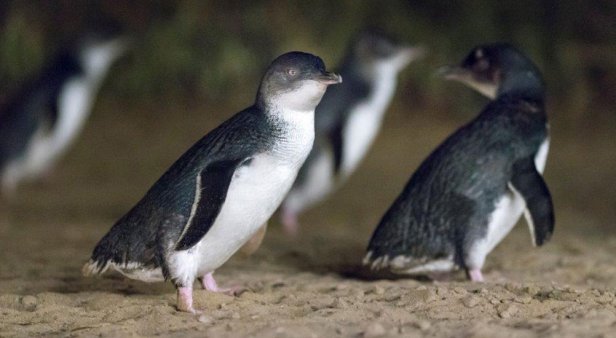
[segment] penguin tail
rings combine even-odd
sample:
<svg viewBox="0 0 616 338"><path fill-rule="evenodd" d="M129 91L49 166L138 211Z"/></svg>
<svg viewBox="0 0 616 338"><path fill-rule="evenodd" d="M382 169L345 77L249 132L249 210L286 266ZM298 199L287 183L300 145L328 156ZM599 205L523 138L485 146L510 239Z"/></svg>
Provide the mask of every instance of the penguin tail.
<svg viewBox="0 0 616 338"><path fill-rule="evenodd" d="M118 272L129 278L136 279L148 282L153 281L164 280L164 276L161 265L157 259L155 251L147 247L142 241L136 240L131 241L131 233L127 234L122 227L123 222L114 226L107 235L105 235L95 247L89 261L84 264L81 271L84 277L100 275L110 270Z"/></svg>
<svg viewBox="0 0 616 338"><path fill-rule="evenodd" d="M109 268L110 263L108 260L107 262L97 261L93 259L91 259L86 263L84 264L81 271L82 271L82 275L85 277L90 277L102 274L103 273Z"/></svg>
<svg viewBox="0 0 616 338"><path fill-rule="evenodd" d="M88 262L85 263L82 269L82 274L87 277L103 274L110 268L114 268L118 266L127 264L128 256L128 243L126 242L127 236L124 235L121 227L116 224L99 242L94 249Z"/></svg>
<svg viewBox="0 0 616 338"><path fill-rule="evenodd" d="M389 265L389 255L375 255L375 252L371 249L366 255L361 263L365 266L369 266L371 270L376 271L376 270L380 270L388 267Z"/></svg>

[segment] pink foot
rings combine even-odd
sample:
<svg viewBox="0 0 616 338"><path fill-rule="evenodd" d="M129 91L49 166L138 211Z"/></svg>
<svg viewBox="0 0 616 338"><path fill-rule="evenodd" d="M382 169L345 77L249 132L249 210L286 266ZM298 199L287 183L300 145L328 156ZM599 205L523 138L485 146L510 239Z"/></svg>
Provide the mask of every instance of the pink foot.
<svg viewBox="0 0 616 338"><path fill-rule="evenodd" d="M200 279L203 289L212 292L223 293L232 296L236 296L246 289L241 287L221 288L218 286L213 276L213 273L208 273Z"/></svg>
<svg viewBox="0 0 616 338"><path fill-rule="evenodd" d="M193 308L192 289L192 285L188 287L177 287L177 309L180 311L187 312L195 314L201 313L201 311L198 311Z"/></svg>
<svg viewBox="0 0 616 338"><path fill-rule="evenodd" d="M484 279L482 273L480 269L471 269L467 271L469 278L474 282L484 282Z"/></svg>
<svg viewBox="0 0 616 338"><path fill-rule="evenodd" d="M296 237L299 233L299 224L298 220L297 213L293 212L289 210L283 209L281 217L281 221L283 225L283 228L286 234L292 237Z"/></svg>

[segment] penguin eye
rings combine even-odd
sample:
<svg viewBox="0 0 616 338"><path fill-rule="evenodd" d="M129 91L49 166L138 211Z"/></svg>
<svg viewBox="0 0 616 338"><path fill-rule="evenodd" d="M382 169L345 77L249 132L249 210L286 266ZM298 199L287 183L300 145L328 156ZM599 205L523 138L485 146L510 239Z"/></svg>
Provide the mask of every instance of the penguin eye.
<svg viewBox="0 0 616 338"><path fill-rule="evenodd" d="M475 68L479 71L486 71L490 66L490 65L489 61L484 58L482 58L475 63L474 68Z"/></svg>
<svg viewBox="0 0 616 338"><path fill-rule="evenodd" d="M295 77L297 74L297 70L293 68L290 68L286 70L287 75L292 76L290 77Z"/></svg>

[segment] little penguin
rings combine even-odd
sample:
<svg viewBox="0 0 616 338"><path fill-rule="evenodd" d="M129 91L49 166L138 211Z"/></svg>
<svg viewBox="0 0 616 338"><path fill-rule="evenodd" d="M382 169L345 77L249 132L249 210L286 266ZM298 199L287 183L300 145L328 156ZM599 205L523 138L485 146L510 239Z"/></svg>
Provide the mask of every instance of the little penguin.
<svg viewBox="0 0 616 338"><path fill-rule="evenodd" d="M272 62L262 79L254 104L232 116L197 142L174 163L131 210L118 221L96 246L90 260L83 267L84 276L100 274L111 268L130 278L150 282L169 280L177 287L177 310L195 313L192 302L193 282L198 278L205 289L212 291L226 291L218 287L213 277L214 271L222 265L243 245L255 235L277 208L290 188L312 147L314 139L314 111L328 86L342 81L341 76L326 71L323 61L317 56L302 52L289 52L278 57Z"/></svg>
<svg viewBox="0 0 616 338"><path fill-rule="evenodd" d="M339 68L339 72L344 79L344 83L329 90L316 110L316 133L315 144L296 181L281 207L281 221L287 233L295 236L299 231L298 214L324 199L345 181L355 170L368 151L378 133L385 113L391 101L397 85L397 76L410 62L424 56L424 47L411 47L396 41L384 33L374 29L369 29L358 34L351 42Z"/></svg>
<svg viewBox="0 0 616 338"><path fill-rule="evenodd" d="M440 72L445 78L460 81L492 99L476 118L455 132L433 151L412 176L402 192L382 218L370 241L364 263L375 269L386 268L395 273L414 275L418 274L437 275L463 267L471 281L483 282L482 268L487 256L510 231L524 212L534 246L540 246L549 240L554 230L554 214L551 196L542 175L545 165L549 142L547 118L545 109L544 84L540 72L529 58L509 44L496 43L475 47L459 66L444 67Z"/></svg>
<svg viewBox="0 0 616 338"><path fill-rule="evenodd" d="M91 110L98 90L112 63L122 55L127 48L127 39L115 33L104 32L90 35L63 51L36 76L28 81L24 85L0 112L0 183L3 195L8 196L12 195L21 181L38 178L48 173L59 158L71 145L82 128Z"/></svg>

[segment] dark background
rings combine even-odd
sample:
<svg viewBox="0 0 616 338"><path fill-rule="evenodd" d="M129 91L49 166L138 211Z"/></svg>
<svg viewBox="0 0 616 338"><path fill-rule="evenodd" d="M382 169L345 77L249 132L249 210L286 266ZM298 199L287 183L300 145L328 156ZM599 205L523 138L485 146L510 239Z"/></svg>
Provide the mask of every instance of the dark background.
<svg viewBox="0 0 616 338"><path fill-rule="evenodd" d="M114 22L136 37L136 44L131 54L109 79L105 93L135 102L174 97L199 103L202 99L228 103L232 96L244 104L249 101L265 66L276 56L288 50L306 50L322 56L328 65L334 65L339 60L349 37L365 26L380 27L406 41L425 45L431 51L429 58L403 75L403 93L396 99L408 105L425 107L450 103L451 86L443 89L442 81L436 81L430 76L436 66L457 61L475 44L507 40L527 52L543 70L549 86L550 98L568 108L560 117L575 119L614 114L616 79L616 2L608 0L493 1L489 0L459 1L440 0L430 1L210 1L83 1L58 0L54 1L3 1L0 5L0 84L3 98L34 72L67 41L101 25ZM417 81L406 81L413 76Z"/></svg>
<svg viewBox="0 0 616 338"><path fill-rule="evenodd" d="M615 160L616 132L616 2L575 0L519 1L350 1L54 1L1 1L0 6L0 105L62 47L87 32L111 25L120 26L135 42L130 52L112 67L99 95L86 129L52 176L42 185L26 185L9 209L20 217L56 214L59 220L74 214L84 218L100 212L110 223L128 209L176 158L195 141L233 113L251 104L263 70L274 57L289 50L305 50L321 56L331 69L338 63L351 36L366 26L379 27L412 44L421 44L429 49L429 56L410 65L400 76L400 83L380 136L364 164L342 192L315 210L326 210L347 203L374 224L423 158L448 134L477 114L486 99L458 84L448 83L433 75L437 66L459 62L474 45L498 41L512 42L532 57L544 74L548 89L548 109L553 139L546 175L558 207L569 205L600 215L611 224L616 214ZM355 198L382 188L383 193L372 197L380 201L365 211L366 201ZM61 192L63 199L49 198Z"/></svg>

